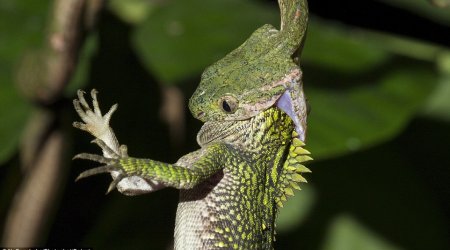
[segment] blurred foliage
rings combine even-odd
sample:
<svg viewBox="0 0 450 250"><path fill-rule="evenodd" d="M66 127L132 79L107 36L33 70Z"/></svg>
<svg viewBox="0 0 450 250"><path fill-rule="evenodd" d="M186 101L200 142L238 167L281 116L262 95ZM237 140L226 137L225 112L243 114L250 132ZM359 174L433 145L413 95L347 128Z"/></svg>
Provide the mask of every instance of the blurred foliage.
<svg viewBox="0 0 450 250"><path fill-rule="evenodd" d="M429 18L445 25L450 26L450 8L437 8L437 6L445 6L449 4L449 0L428 0L428 2L423 0L376 0L378 1L382 1L400 8L404 8L415 12L425 17ZM435 6L431 5L434 4Z"/></svg>
<svg viewBox="0 0 450 250"><path fill-rule="evenodd" d="M311 185L306 185L302 188L301 195L296 195L288 200L284 205L282 209L283 212L279 214L279 216L277 219L277 233L288 232L304 222L309 214L313 208L315 204L316 195L314 187Z"/></svg>
<svg viewBox="0 0 450 250"><path fill-rule="evenodd" d="M30 107L19 97L12 84L7 84L3 85L0 85L0 140L1 144L0 149L0 165L9 158L16 152L21 133L25 126L25 124ZM2 78L0 75L0 79Z"/></svg>
<svg viewBox="0 0 450 250"><path fill-rule="evenodd" d="M78 89L83 89L87 82L86 80L89 76L92 65L92 57L97 53L98 49L98 35L95 33L89 36L88 36L82 49L79 56L79 62L74 73L74 75L70 81L67 88L65 90L65 95L70 96L70 97L74 95Z"/></svg>
<svg viewBox="0 0 450 250"><path fill-rule="evenodd" d="M427 246L431 249L450 248L448 240L450 224L445 222L449 215L445 210L450 204L441 201L450 191L447 182L449 157L444 155L450 140L450 48L422 40L354 27L316 17L313 10L306 44L300 60L304 70L305 90L312 107L309 123L308 146L316 161L311 164L310 184L289 201L281 212L278 222L279 233L277 244L284 249L299 247L307 249L422 249ZM120 140L141 156L174 161L177 156L195 149L195 135L200 125L189 117L186 124L188 143L183 149L169 149L167 132L160 122L158 107L160 100L159 89L169 85L177 86L189 97L203 69L241 44L256 28L265 23L278 24L279 16L277 6L269 1L245 0L184 1L111 0L100 22L98 33L89 37L82 52L76 74L65 94L71 99L77 88L98 88L104 107L118 101L121 107L113 123ZM102 249L145 248L164 249L171 241L176 203L176 191L165 190L149 195L130 197L114 194L104 197L101 188L106 188L109 176L86 184L69 185L47 241L52 245L84 245ZM17 94L15 86L17 66L28 51L42 45L47 12L51 1L16 1L0 0L0 146L0 170L19 166L5 163L17 154L19 137L32 107ZM382 0L385 4L405 9L446 26L450 24L449 9L439 9L423 0ZM74 141L75 152L92 151L92 147L85 149L89 137L84 134ZM74 167L71 175L76 176L81 170ZM131 119L138 123L130 130ZM72 223L74 228L67 230L67 222Z"/></svg>
<svg viewBox="0 0 450 250"><path fill-rule="evenodd" d="M206 1L200 0L188 0L186 1L170 1L154 11L151 16L140 24L136 33L135 42L139 55L152 72L164 83L171 84L190 76L196 75L212 62L216 61L232 50L240 45L243 41L242 37L247 37L258 27L267 22L273 23L278 20L278 13L267 6L261 5L253 1L229 0ZM198 15L199 11L203 15Z"/></svg>
<svg viewBox="0 0 450 250"><path fill-rule="evenodd" d="M379 143L399 132L415 113L433 88L437 81L437 75L433 70L431 65L424 64L414 59L393 53L389 53L388 49L381 47L384 40L380 39L368 42L363 31L359 31L357 36L338 28L312 20L302 61L305 67L305 83L307 96L314 110L309 119L309 147L314 154L316 159L331 157L357 150ZM346 112L344 117L341 112Z"/></svg>
<svg viewBox="0 0 450 250"><path fill-rule="evenodd" d="M109 0L109 6L117 15L121 17L124 21L132 23L138 23L144 20L152 9L154 9L156 1L138 0L130 0L126 1L118 0Z"/></svg>
<svg viewBox="0 0 450 250"><path fill-rule="evenodd" d="M324 242L324 250L375 250L379 249L388 250L396 250L402 248L395 247L384 242L384 240L380 237L366 228L353 218L350 216L342 215L335 218L330 227L328 234L328 238L326 242Z"/></svg>
<svg viewBox="0 0 450 250"><path fill-rule="evenodd" d="M20 136L30 111L30 106L17 93L14 83L18 77L15 73L21 60L24 55L23 51L37 48L43 43L43 35L42 28L46 21L46 14L49 8L50 1L46 0L37 2L31 1L32 2L0 0L0 100L0 165L10 158L11 155L15 153Z"/></svg>
<svg viewBox="0 0 450 250"><path fill-rule="evenodd" d="M447 121L450 121L450 85L450 53L442 53L438 59L439 67L441 73L439 81L439 84L434 91L432 95L428 100L428 102L424 109L424 114L432 117L438 119L443 119Z"/></svg>

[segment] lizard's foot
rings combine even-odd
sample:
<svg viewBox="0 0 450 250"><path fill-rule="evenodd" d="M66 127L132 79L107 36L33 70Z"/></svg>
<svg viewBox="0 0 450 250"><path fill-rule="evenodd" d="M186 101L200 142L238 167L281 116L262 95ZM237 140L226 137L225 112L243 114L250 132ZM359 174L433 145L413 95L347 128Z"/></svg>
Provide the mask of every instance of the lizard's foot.
<svg viewBox="0 0 450 250"><path fill-rule="evenodd" d="M76 179L76 181L94 175L105 173L109 173L114 172L119 173L110 184L106 193L108 193L114 189L121 180L128 176L123 168L120 163L120 159L128 157L126 145L121 145L119 154L117 153L106 145L103 141L99 139L92 140L92 142L97 144L102 150L112 156L111 158L95 154L83 153L77 155L72 159L83 159L101 163L106 165L95 168L87 170L81 173Z"/></svg>
<svg viewBox="0 0 450 250"><path fill-rule="evenodd" d="M74 106L76 111L84 123L80 122L74 122L73 126L77 128L88 132L95 137L103 140L103 135L108 132L110 128L109 123L112 115L116 110L118 105L114 104L105 115L102 115L98 102L97 97L97 92L94 88L91 92L92 104L93 108L88 104L84 96L85 92L81 90L77 91L78 98L73 101Z"/></svg>

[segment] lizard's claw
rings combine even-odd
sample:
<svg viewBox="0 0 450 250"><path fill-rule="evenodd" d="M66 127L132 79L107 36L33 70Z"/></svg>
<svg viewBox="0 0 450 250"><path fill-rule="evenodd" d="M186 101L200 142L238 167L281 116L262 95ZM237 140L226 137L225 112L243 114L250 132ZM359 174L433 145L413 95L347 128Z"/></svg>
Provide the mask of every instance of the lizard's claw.
<svg viewBox="0 0 450 250"><path fill-rule="evenodd" d="M112 155L112 158L110 158L95 154L83 153L78 154L72 159L81 159L88 160L100 163L105 164L105 165L95 168L83 171L76 179L75 181L94 175L105 173L117 172L118 174L110 184L106 193L108 193L113 190L122 179L128 176L125 171L122 167L120 163L120 159L128 157L126 145L122 145L120 148L120 152L119 154L115 152L110 148L100 139L96 139L92 141L92 142L97 144L102 150L108 152L108 154Z"/></svg>
<svg viewBox="0 0 450 250"><path fill-rule="evenodd" d="M109 123L112 115L116 110L118 105L114 104L105 115L102 115L98 102L97 97L97 92L94 88L91 92L92 104L92 109L88 104L84 96L85 92L79 89L77 92L78 99L72 101L76 111L82 120L84 122L74 122L73 126L77 128L88 132L97 138L102 138L102 136L109 128Z"/></svg>
<svg viewBox="0 0 450 250"><path fill-rule="evenodd" d="M91 176L104 173L118 172L119 174L113 180L109 186L107 192L107 194L114 189L117 185L123 178L128 177L125 171L122 167L119 161L120 159L107 158L100 155L90 154L86 153L82 153L75 156L74 159L82 159L94 161L105 164L107 164L96 168L90 169L84 171L77 177L75 181Z"/></svg>

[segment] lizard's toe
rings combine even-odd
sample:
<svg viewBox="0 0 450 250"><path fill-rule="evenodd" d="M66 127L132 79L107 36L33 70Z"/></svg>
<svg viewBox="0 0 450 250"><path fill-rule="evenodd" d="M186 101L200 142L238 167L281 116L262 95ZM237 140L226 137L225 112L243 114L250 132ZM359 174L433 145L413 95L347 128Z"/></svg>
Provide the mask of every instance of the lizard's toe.
<svg viewBox="0 0 450 250"><path fill-rule="evenodd" d="M72 123L73 127L74 127L84 131L88 131L88 126L85 124L81 122L74 122Z"/></svg>
<svg viewBox="0 0 450 250"><path fill-rule="evenodd" d="M75 180L76 181L77 181L84 178L99 174L108 173L112 172L113 171L121 171L120 168L117 167L113 165L107 165L103 166L86 170L81 173Z"/></svg>
<svg viewBox="0 0 450 250"><path fill-rule="evenodd" d="M73 160L78 159L90 160L104 164L111 165L113 165L117 163L117 160L115 159L107 158L103 156L95 154L83 153L82 153L75 155L73 158Z"/></svg>

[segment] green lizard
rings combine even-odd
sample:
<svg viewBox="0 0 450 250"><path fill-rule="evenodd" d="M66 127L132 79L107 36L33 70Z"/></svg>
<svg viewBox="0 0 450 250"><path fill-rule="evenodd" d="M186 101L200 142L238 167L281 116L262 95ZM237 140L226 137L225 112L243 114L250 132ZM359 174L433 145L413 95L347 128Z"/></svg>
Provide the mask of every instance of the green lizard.
<svg viewBox="0 0 450 250"><path fill-rule="evenodd" d="M293 59L301 47L305 36L308 16L306 0L279 0L281 15L281 27L279 31L270 25L265 25L256 30L241 46L205 70L202 75L200 84L190 100L189 107L193 115L204 123L196 138L201 148L182 157L174 165L153 160L129 157L125 145L120 146L108 122L118 105L114 105L105 116L100 112L96 91L92 90L93 109L89 105L82 91L78 91L78 99L74 100L74 106L84 123L75 122L74 126L92 134L103 152L103 156L85 153L79 154L74 158L96 161L105 165L82 172L77 179L101 173L111 173L113 178L107 192L117 187L120 192L129 195L151 192L164 187L174 187L181 190L177 213L175 232L175 249L273 249L277 209L282 206L287 197L293 195L293 189L300 189L298 183L307 181L300 174L311 171L302 164L311 159L308 151L303 148L306 134L307 108L302 88L302 72Z"/></svg>

